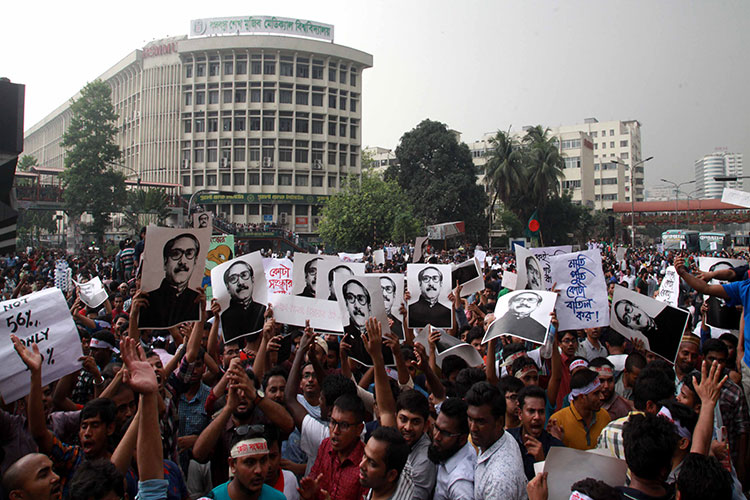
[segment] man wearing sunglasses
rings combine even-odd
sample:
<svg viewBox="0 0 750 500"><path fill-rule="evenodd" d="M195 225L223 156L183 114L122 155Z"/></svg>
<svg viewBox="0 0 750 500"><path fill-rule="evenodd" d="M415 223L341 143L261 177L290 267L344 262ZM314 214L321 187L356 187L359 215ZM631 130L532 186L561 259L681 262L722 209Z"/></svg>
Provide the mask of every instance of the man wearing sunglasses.
<svg viewBox="0 0 750 500"><path fill-rule="evenodd" d="M139 329L165 329L186 321L198 321L200 314L198 301L199 293L187 287L191 278L200 252L200 245L196 237L186 232L170 240L163 246L163 255L165 276L159 288L148 293L148 304L139 314Z"/></svg>
<svg viewBox="0 0 750 500"><path fill-rule="evenodd" d="M221 325L223 330L225 342L229 342L241 336L259 332L263 327L266 306L253 301L254 279L254 273L250 264L242 259L228 266L223 275L223 280L231 298L229 307L221 315Z"/></svg>
<svg viewBox="0 0 750 500"><path fill-rule="evenodd" d="M418 274L418 278L420 291L420 296L417 302L410 304L408 310L408 320L410 328L421 328L429 324L435 327L441 327L448 328L452 327L452 323L451 310L447 307L439 302L439 296L442 288L443 276L439 269L432 266L424 267Z"/></svg>

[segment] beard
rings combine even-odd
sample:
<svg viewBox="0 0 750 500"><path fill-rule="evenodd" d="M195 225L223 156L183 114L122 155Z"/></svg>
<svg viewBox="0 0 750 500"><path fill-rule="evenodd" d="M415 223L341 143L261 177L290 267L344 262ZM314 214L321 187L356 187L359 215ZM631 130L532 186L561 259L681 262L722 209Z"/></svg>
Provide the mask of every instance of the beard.
<svg viewBox="0 0 750 500"><path fill-rule="evenodd" d="M439 464L447 460L460 450L463 445L458 445L461 443L457 443L454 447L446 450L440 450L432 443L428 448L428 459L435 464Z"/></svg>

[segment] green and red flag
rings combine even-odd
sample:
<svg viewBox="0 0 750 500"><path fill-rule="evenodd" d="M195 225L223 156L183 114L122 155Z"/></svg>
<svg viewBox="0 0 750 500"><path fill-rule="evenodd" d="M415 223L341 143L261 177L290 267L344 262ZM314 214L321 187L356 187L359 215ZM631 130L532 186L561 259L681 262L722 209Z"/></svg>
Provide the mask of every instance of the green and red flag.
<svg viewBox="0 0 750 500"><path fill-rule="evenodd" d="M538 236L540 228L540 224L537 215L536 209L528 221L526 230L528 237L533 237Z"/></svg>

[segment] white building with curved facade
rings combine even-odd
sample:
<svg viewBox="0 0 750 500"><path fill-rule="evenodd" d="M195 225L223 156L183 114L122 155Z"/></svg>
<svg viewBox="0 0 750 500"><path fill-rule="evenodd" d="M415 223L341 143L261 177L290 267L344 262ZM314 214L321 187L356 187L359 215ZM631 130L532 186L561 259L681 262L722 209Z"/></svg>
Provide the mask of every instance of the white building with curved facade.
<svg viewBox="0 0 750 500"><path fill-rule="evenodd" d="M696 188L702 198L721 198L724 187L743 190L743 181L740 179L733 181L726 182L713 180L717 176L735 176L740 177L744 175L742 161L742 153L731 153L723 151L718 151L705 156L695 162L695 170Z"/></svg>
<svg viewBox="0 0 750 500"><path fill-rule="evenodd" d="M176 184L185 198L200 190L231 192L235 195L201 193L195 198L206 208L239 223L273 221L300 233L316 233L320 205L351 176L361 174L362 72L373 65L371 54L332 43L332 25L330 42L275 34L237 34L203 37L183 36L159 40L129 54L99 77L112 87L112 100L119 117L118 142L122 151L123 173L132 178L135 174L144 181ZM59 144L70 119L69 103L64 103L25 133L25 154L33 155L42 166L63 169L64 151ZM287 26L306 26L298 20L285 20Z"/></svg>

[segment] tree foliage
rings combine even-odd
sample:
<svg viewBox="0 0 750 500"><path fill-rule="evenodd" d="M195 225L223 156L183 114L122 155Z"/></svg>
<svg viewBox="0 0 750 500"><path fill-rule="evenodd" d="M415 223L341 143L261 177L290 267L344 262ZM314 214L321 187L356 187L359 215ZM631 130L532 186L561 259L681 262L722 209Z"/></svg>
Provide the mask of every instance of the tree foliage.
<svg viewBox="0 0 750 500"><path fill-rule="evenodd" d="M432 224L463 220L466 226L467 236L472 239L484 239L487 229L487 220L486 211L488 204L487 197L482 187L477 184L477 173L468 147L457 140L456 135L447 128L445 124L425 119L415 128L402 136L396 154L399 164L390 166L385 173L385 178L395 180L407 195L414 208L415 215L427 224Z"/></svg>
<svg viewBox="0 0 750 500"><path fill-rule="evenodd" d="M361 180L351 176L348 184L339 192L330 197L323 209L319 229L321 237L325 243L339 250L357 251L369 245L373 245L389 241L407 241L418 235L422 227L417 218L413 215L411 206L406 195L394 181L387 181L380 178L375 173L363 172Z"/></svg>
<svg viewBox="0 0 750 500"><path fill-rule="evenodd" d="M26 245L37 246L41 244L41 238L43 234L54 234L57 230L57 224L55 218L55 211L47 209L41 210L19 209L17 225L18 238L22 245Z"/></svg>
<svg viewBox="0 0 750 500"><path fill-rule="evenodd" d="M22 155L18 161L16 169L22 172L28 172L31 167L39 165L35 156L29 155Z"/></svg>
<svg viewBox="0 0 750 500"><path fill-rule="evenodd" d="M123 175L113 169L111 165L120 158L121 152L115 141L117 130L115 123L117 115L111 102L111 88L104 82L97 80L86 85L81 91L81 97L71 103L71 121L63 136L62 146L66 149L64 169L62 176L64 191L63 196L65 209L69 216L78 219L82 213L89 213L93 219L91 229L101 244L106 229L110 224L111 213L120 211L126 200L126 193Z"/></svg>
<svg viewBox="0 0 750 500"><path fill-rule="evenodd" d="M154 223L158 225L163 225L170 212L169 207L169 198L164 189L135 189L127 192L127 206L123 209L124 215L123 225L133 234L138 234L141 228L150 223Z"/></svg>

